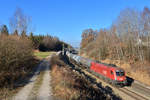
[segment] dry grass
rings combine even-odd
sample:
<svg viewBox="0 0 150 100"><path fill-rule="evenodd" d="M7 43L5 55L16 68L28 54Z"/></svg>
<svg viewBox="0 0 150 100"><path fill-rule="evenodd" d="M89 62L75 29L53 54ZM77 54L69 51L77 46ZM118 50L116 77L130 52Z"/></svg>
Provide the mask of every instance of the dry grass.
<svg viewBox="0 0 150 100"><path fill-rule="evenodd" d="M56 65L57 66L53 66L53 68L51 74L53 78L52 85L54 87L52 87L54 91L54 93L56 97L60 97L65 100L76 99L78 98L80 94L78 90L77 92L73 87L70 86L72 83L73 82L71 77L66 77L68 76L66 72L67 69L61 68L60 68Z"/></svg>
<svg viewBox="0 0 150 100"><path fill-rule="evenodd" d="M146 84L149 85L150 85L150 79L149 81L150 77L150 69L149 65L141 63L136 63L134 64L129 67L122 66L126 71L128 76L129 76L136 80L141 81L141 82Z"/></svg>
<svg viewBox="0 0 150 100"><path fill-rule="evenodd" d="M63 62L59 57L53 57L51 61L52 67L51 72L52 80L51 80L53 92L54 96L58 97L62 100L106 100L107 98L100 90L95 87L88 81L82 76L78 74L73 71L72 71L71 67L70 67Z"/></svg>
<svg viewBox="0 0 150 100"><path fill-rule="evenodd" d="M15 36L0 36L0 87L8 86L13 85L13 82L17 79L23 76L31 69L33 64L32 60L34 60L33 55L31 41L27 38L23 38Z"/></svg>
<svg viewBox="0 0 150 100"><path fill-rule="evenodd" d="M20 90L20 88L15 89L5 88L0 88L0 100L9 100L9 98L10 98Z"/></svg>

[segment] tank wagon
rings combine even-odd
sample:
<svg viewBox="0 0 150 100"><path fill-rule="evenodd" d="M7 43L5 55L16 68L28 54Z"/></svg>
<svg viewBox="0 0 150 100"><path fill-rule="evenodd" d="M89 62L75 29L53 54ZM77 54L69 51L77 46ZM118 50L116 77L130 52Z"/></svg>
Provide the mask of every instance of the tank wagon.
<svg viewBox="0 0 150 100"><path fill-rule="evenodd" d="M125 72L124 70L112 64L100 63L102 62L96 61L82 57L71 53L67 51L66 54L67 55L69 59L73 60L78 64L85 66L85 68L86 68L91 72L102 79L110 83L110 84L122 86L127 85L127 82Z"/></svg>

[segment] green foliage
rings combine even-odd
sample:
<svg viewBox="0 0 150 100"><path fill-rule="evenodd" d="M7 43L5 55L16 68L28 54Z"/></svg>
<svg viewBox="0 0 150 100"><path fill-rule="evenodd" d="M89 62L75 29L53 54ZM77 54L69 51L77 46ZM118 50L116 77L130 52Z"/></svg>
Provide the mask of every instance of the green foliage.
<svg viewBox="0 0 150 100"><path fill-rule="evenodd" d="M62 50L63 46L63 43L66 49L69 45L61 41L56 37L54 37L49 35L45 36L39 35L33 35L33 33L30 33L29 39L31 40L33 45L34 49L39 49L41 51L57 51Z"/></svg>
<svg viewBox="0 0 150 100"><path fill-rule="evenodd" d="M32 42L34 38L33 36L33 33L31 31L29 38Z"/></svg>
<svg viewBox="0 0 150 100"><path fill-rule="evenodd" d="M6 25L3 25L1 29L1 35L9 35L8 29Z"/></svg>
<svg viewBox="0 0 150 100"><path fill-rule="evenodd" d="M34 55L39 58L45 58L51 54L51 52L34 52Z"/></svg>
<svg viewBox="0 0 150 100"><path fill-rule="evenodd" d="M31 33L29 38L31 39L31 40L33 44L34 49L39 49L39 45L41 44L44 37L45 36L39 35L33 36Z"/></svg>
<svg viewBox="0 0 150 100"><path fill-rule="evenodd" d="M39 47L39 50L42 51L54 51L59 49L60 51L61 49L59 46L59 44L60 42L58 38L50 36L45 36L42 41Z"/></svg>

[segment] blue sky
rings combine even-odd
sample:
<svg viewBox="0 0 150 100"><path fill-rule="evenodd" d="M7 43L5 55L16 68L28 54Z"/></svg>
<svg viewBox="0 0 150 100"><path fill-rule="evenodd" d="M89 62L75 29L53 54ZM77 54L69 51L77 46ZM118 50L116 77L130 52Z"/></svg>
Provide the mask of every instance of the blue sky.
<svg viewBox="0 0 150 100"><path fill-rule="evenodd" d="M48 34L59 37L61 41L62 40L72 44L75 46L79 43L81 39L81 35L83 30L89 28L97 29L110 27L112 23L117 17L119 15L120 11L128 7L135 8L139 10L143 10L144 6L150 7L150 0L0 0L0 23L9 26L9 19L13 14L16 8L17 7L21 7L25 14L26 14L32 17L32 23L34 27L34 34Z"/></svg>

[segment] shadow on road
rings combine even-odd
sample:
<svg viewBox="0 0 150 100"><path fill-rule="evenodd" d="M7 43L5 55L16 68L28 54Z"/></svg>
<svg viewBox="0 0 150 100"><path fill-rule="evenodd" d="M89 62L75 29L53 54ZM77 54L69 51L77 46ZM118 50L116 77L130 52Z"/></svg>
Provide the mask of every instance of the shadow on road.
<svg viewBox="0 0 150 100"><path fill-rule="evenodd" d="M14 85L13 88L14 89L21 87L27 86L26 85L31 83L35 81L37 80L33 78L36 77L38 77L38 74L39 76L42 71L46 71L47 69L46 70L46 65L44 64L49 63L49 59L47 62L44 60L40 61L38 61L39 63L35 68L34 66L33 70L24 77L17 80Z"/></svg>

